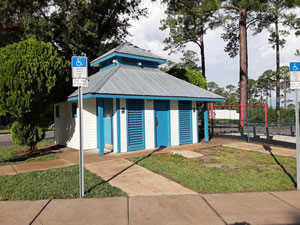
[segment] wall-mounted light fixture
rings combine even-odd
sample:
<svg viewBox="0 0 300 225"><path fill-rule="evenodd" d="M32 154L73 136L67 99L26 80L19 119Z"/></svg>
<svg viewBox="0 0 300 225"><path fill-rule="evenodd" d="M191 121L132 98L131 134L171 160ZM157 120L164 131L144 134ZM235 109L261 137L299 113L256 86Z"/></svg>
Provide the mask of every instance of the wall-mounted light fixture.
<svg viewBox="0 0 300 225"><path fill-rule="evenodd" d="M117 64L118 62L118 60L117 59L113 59L112 62L112 63Z"/></svg>
<svg viewBox="0 0 300 225"><path fill-rule="evenodd" d="M121 113L124 114L125 112L125 108L121 108Z"/></svg>
<svg viewBox="0 0 300 225"><path fill-rule="evenodd" d="M193 108L193 112L195 112L196 108L194 106Z"/></svg>
<svg viewBox="0 0 300 225"><path fill-rule="evenodd" d="M142 63L140 62L137 63L138 66L142 66Z"/></svg>

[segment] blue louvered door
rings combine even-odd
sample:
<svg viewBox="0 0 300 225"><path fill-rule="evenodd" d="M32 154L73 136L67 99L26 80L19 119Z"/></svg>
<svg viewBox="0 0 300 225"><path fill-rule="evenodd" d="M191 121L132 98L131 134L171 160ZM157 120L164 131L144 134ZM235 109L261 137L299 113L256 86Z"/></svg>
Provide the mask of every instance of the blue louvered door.
<svg viewBox="0 0 300 225"><path fill-rule="evenodd" d="M192 144L192 102L190 101L179 101L179 144Z"/></svg>
<svg viewBox="0 0 300 225"><path fill-rule="evenodd" d="M127 99L127 141L128 151L138 150L145 149L145 141L144 120L144 100L131 99Z"/></svg>

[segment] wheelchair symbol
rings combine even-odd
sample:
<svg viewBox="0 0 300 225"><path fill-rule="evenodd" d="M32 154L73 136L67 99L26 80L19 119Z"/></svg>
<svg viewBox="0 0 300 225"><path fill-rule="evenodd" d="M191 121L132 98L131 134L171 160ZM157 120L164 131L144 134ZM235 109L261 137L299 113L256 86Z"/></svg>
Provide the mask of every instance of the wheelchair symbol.
<svg viewBox="0 0 300 225"><path fill-rule="evenodd" d="M299 69L296 65L296 63L294 63L293 68L294 71L298 71Z"/></svg>
<svg viewBox="0 0 300 225"><path fill-rule="evenodd" d="M77 58L76 65L76 66L80 67L78 66L83 66L83 63L79 60L81 59Z"/></svg>

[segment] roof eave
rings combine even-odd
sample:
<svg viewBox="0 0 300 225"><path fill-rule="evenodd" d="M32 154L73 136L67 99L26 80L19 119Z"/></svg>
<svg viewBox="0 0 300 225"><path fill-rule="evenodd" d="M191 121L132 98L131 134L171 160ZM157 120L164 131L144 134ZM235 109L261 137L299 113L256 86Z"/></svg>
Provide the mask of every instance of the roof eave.
<svg viewBox="0 0 300 225"><path fill-rule="evenodd" d="M131 95L109 94L89 93L87 93L83 95L83 99L90 98L111 98L130 99L144 99L163 100L188 100L193 101L212 102L224 102L225 100L225 98L204 98L196 97L176 96L155 96L135 95ZM76 96L72 96L68 98L67 102L78 100L78 97Z"/></svg>
<svg viewBox="0 0 300 225"><path fill-rule="evenodd" d="M166 59L158 58L154 58L141 56L130 54L126 54L118 52L113 52L113 53L109 55L104 57L100 57L92 61L91 60L90 66L93 67L102 62L111 58L118 56L132 58L137 59L151 61L159 63L157 64L162 64L167 62Z"/></svg>

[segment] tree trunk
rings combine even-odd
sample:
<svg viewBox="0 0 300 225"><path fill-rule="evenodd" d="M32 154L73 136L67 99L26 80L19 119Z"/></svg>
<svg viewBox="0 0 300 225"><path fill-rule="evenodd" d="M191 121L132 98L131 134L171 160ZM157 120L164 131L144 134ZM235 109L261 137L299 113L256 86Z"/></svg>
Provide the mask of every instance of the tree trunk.
<svg viewBox="0 0 300 225"><path fill-rule="evenodd" d="M280 124L280 60L279 37L278 19L277 17L275 23L276 41L276 112L277 122L279 126Z"/></svg>
<svg viewBox="0 0 300 225"><path fill-rule="evenodd" d="M286 109L287 97L287 83L285 79L284 84L284 109Z"/></svg>
<svg viewBox="0 0 300 225"><path fill-rule="evenodd" d="M271 95L272 91L271 89L270 92L270 108L272 108L272 93Z"/></svg>
<svg viewBox="0 0 300 225"><path fill-rule="evenodd" d="M239 30L240 28L240 104L247 105L248 99L247 93L248 73L248 65L247 44L247 32L246 23L247 15L247 11L245 8L241 8L240 11ZM244 110L244 120L247 120L247 110Z"/></svg>
<svg viewBox="0 0 300 225"><path fill-rule="evenodd" d="M38 150L37 145L35 144L30 146L29 147L29 151L32 152Z"/></svg>
<svg viewBox="0 0 300 225"><path fill-rule="evenodd" d="M201 60L202 74L205 79L206 79L205 64L205 58L204 43L204 35L201 35L200 40L200 48Z"/></svg>

